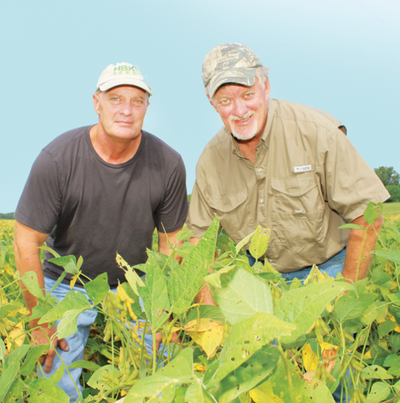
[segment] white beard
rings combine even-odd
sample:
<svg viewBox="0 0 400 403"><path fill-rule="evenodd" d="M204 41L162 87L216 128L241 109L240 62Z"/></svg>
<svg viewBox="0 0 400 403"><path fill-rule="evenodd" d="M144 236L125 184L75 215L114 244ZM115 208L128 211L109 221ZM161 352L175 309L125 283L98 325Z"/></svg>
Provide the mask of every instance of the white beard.
<svg viewBox="0 0 400 403"><path fill-rule="evenodd" d="M231 132L234 137L239 140L247 140L251 139L257 134L258 130L258 123L259 122L255 121L250 125L240 128L240 130L237 130L234 123L235 120L246 120L256 113L253 111L249 111L242 117L241 118L233 115L229 116L229 119L231 123Z"/></svg>

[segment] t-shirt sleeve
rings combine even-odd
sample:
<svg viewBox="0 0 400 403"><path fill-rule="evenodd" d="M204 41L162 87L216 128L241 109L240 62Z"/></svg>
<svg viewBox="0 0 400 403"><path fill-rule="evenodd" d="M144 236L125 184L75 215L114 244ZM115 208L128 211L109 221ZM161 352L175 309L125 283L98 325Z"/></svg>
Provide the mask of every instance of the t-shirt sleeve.
<svg viewBox="0 0 400 403"><path fill-rule="evenodd" d="M168 181L166 190L162 201L155 212L155 220L158 231L162 232L166 231L168 233L173 232L181 228L186 220L188 208L186 181L186 172L183 160L180 158Z"/></svg>
<svg viewBox="0 0 400 403"><path fill-rule="evenodd" d="M49 234L56 224L61 208L61 197L60 186L57 167L55 162L51 155L44 151L42 151L37 158L33 165L16 210L15 215L16 220L32 228L37 231L45 234Z"/></svg>
<svg viewBox="0 0 400 403"><path fill-rule="evenodd" d="M328 138L328 151L326 155L325 170L325 183L324 195L331 209L336 211L346 222L350 222L362 215L369 202L383 202L389 198L389 194L376 174L367 164L347 138L341 131L337 130Z"/></svg>

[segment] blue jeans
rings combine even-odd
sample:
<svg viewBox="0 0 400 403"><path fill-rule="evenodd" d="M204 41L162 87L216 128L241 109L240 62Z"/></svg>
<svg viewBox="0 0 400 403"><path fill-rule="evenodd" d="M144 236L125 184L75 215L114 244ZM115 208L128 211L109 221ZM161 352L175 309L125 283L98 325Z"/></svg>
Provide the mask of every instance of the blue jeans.
<svg viewBox="0 0 400 403"><path fill-rule="evenodd" d="M64 351L57 347L57 351L67 367L74 362L80 360L84 360L84 351L89 335L92 324L94 323L97 315L96 311L87 310L78 316L78 331L74 334L66 338L69 347L69 351ZM80 368L69 369L71 376L65 370L60 382L56 385L64 390L64 391L70 398L71 403L75 402L78 398L83 389L79 381L82 369ZM69 284L61 283L52 293L60 301L65 297L67 292L71 290ZM57 354L54 357L53 365L50 373L43 372L45 377L49 377L63 364ZM145 343L147 351L151 354L152 338L152 334L145 334ZM56 281L52 279L45 277L45 288L49 293ZM72 290L81 292L87 296L85 288L75 286ZM38 375L42 377L42 371L38 370ZM74 381L78 389L79 395L75 387ZM116 294L116 289L111 290ZM73 378L74 382L72 381L71 377Z"/></svg>
<svg viewBox="0 0 400 403"><path fill-rule="evenodd" d="M318 265L319 270L327 273L331 277L336 278L337 274L342 272L344 265L345 258L346 254L346 247L344 249L322 264ZM302 269L293 272L285 273L281 273L282 277L288 282L290 282L297 278L300 280L304 280L309 274L313 266L309 266ZM247 251L247 256L249 260L249 263L252 267L255 263L255 258Z"/></svg>

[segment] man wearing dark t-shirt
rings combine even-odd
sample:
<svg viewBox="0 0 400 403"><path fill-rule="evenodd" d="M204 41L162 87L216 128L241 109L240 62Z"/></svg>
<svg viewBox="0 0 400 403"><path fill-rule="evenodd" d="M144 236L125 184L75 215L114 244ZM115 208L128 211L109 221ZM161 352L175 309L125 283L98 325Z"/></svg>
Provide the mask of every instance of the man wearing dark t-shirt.
<svg viewBox="0 0 400 403"><path fill-rule="evenodd" d="M107 66L99 79L96 92L93 96L94 108L99 117L97 124L72 130L59 136L43 149L33 166L16 211L15 240L14 244L16 263L21 276L28 271L36 272L40 287L50 289L64 269L47 261L53 256L47 253L42 267L38 247L45 243L62 256L71 254L84 257L83 273L92 279L105 271L108 275L110 287L116 287L119 281L124 281L124 272L117 267L115 256L117 251L132 266L146 261L146 248L151 248L153 230L157 227L159 238L158 251L169 255L168 239L174 243L176 234L181 228L187 215L187 201L185 167L179 154L155 136L142 130L143 122L152 92L138 69L126 63ZM95 319L96 313L79 320L77 336L62 340L53 339L53 347L58 346L67 366L72 362L83 358L83 352L91 325ZM32 336L37 344L48 344L48 337L53 337L57 327L50 328L45 324L38 328L38 319L31 321ZM60 364L53 348L40 360L47 374L53 373ZM59 383L74 402L79 396L68 375ZM32 311L38 302L33 295L23 290L27 306ZM55 293L61 299L70 286L61 283ZM78 382L80 369L73 376ZM77 290L84 292L83 287L75 286Z"/></svg>

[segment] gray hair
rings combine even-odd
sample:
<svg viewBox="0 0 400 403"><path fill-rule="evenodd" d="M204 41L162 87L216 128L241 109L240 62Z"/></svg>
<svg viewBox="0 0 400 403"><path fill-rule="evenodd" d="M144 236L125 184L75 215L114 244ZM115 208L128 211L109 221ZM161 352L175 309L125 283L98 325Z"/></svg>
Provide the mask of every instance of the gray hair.
<svg viewBox="0 0 400 403"><path fill-rule="evenodd" d="M268 78L269 68L263 66L259 66L255 68L256 72L256 78L257 78L260 85L262 85L266 82ZM208 85L204 90L207 97L210 95Z"/></svg>

